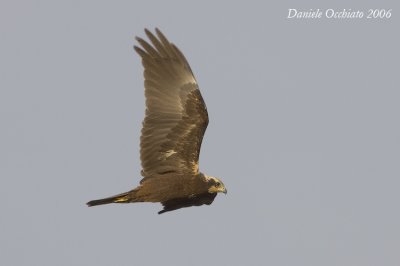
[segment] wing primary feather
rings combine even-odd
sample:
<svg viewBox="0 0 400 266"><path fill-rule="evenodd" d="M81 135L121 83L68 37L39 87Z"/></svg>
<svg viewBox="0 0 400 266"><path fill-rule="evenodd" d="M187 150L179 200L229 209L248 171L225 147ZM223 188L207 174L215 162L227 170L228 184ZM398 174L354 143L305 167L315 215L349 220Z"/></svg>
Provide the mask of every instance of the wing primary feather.
<svg viewBox="0 0 400 266"><path fill-rule="evenodd" d="M145 29L145 32L148 37L159 53L162 57L168 57L168 55L163 46L157 38L147 29Z"/></svg>
<svg viewBox="0 0 400 266"><path fill-rule="evenodd" d="M158 28L155 29L155 30L158 37L163 45L163 46L167 51L170 57L175 58L176 56L175 52L174 51L171 46L171 44L168 40Z"/></svg>
<svg viewBox="0 0 400 266"><path fill-rule="evenodd" d="M149 56L148 55L142 48L141 48L135 45L134 44L134 49L141 57L143 59Z"/></svg>
<svg viewBox="0 0 400 266"><path fill-rule="evenodd" d="M156 34L163 44L165 48L167 48L170 53L170 55L172 58L176 58L179 62L185 65L188 65L188 63L181 52L179 53L175 50L179 50L174 44L169 41L161 31L157 28L156 29Z"/></svg>
<svg viewBox="0 0 400 266"><path fill-rule="evenodd" d="M144 49L147 53L154 57L157 57L158 56L158 52L149 44L146 41L139 37L136 37L136 39L139 43Z"/></svg>

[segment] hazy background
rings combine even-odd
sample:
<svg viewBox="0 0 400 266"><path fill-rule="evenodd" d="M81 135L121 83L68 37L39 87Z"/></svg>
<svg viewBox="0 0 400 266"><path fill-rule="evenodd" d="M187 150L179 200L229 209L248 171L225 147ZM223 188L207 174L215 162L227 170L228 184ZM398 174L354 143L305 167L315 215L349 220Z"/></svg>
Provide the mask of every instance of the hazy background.
<svg viewBox="0 0 400 266"><path fill-rule="evenodd" d="M346 1L327 4L300 1L269 3L262 1L168 1L8 1L0 0L0 207L0 265L202 265L262 265L331 266L400 265L400 221L399 204L400 172L399 11L397 1L360 1L350 4ZM140 180L139 137L144 112L143 71L139 58L133 51L134 36L144 36L143 27L157 27L185 53L198 80L209 111L210 123L202 146L200 169L223 180L229 191L227 195L219 195L211 206L195 207L158 215L160 204L111 205L93 208L86 208L86 201L126 191L136 186ZM288 8L308 9L345 8L367 12L368 8L394 9L390 20L286 20Z"/></svg>

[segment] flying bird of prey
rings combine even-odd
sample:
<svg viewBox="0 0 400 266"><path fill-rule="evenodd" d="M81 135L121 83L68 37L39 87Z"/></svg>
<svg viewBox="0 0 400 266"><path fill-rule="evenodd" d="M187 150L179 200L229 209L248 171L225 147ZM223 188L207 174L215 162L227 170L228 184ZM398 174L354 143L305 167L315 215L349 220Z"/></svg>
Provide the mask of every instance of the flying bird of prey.
<svg viewBox="0 0 400 266"><path fill-rule="evenodd" d="M206 106L201 95L197 82L187 61L181 51L173 44L156 28L156 36L145 28L145 32L150 41L150 43L138 37L136 39L141 47L134 46L135 51L140 55L144 69L146 108L140 140L140 154L142 169L141 174L143 178L138 186L133 190L107 198L91 201L86 204L92 206L113 203L160 202L164 207L158 214L186 207L205 205L210 205L219 192L227 193L227 191L223 183L217 178L199 172L199 157L202 140L209 121Z"/></svg>

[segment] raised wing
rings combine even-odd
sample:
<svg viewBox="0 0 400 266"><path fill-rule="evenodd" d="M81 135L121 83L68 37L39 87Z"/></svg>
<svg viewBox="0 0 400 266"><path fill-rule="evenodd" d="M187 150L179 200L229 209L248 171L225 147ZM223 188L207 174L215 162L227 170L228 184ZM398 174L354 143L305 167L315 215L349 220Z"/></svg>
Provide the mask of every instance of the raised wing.
<svg viewBox="0 0 400 266"><path fill-rule="evenodd" d="M152 45L140 38L136 38L141 47L134 46L137 53L141 56L144 69L146 105L146 109L141 138L141 149L142 175L146 178L156 175L175 172L193 175L197 174L200 149L204 133L208 124L208 115L205 104L199 90L197 83L188 63L184 56L174 44L170 43L160 31L156 28L156 38L147 28L145 31Z"/></svg>

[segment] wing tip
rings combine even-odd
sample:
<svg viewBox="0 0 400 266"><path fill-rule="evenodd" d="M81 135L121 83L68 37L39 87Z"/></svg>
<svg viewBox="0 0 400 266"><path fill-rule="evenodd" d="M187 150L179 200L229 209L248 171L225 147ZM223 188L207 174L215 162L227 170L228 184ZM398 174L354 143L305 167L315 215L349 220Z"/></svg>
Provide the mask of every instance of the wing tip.
<svg viewBox="0 0 400 266"><path fill-rule="evenodd" d="M136 52L143 58L146 56L146 52L140 47L136 45L133 46L133 47Z"/></svg>

